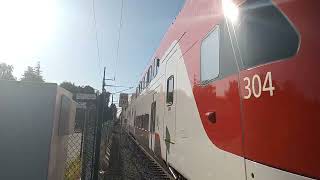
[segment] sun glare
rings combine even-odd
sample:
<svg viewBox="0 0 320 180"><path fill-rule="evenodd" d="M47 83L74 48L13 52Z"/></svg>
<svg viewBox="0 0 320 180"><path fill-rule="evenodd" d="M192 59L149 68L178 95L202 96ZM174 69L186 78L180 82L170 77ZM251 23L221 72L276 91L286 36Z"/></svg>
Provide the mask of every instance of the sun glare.
<svg viewBox="0 0 320 180"><path fill-rule="evenodd" d="M30 55L32 56L38 51L39 51L44 44L49 39L53 32L55 28L55 1L53 0L0 0L0 61L3 59L14 59L17 57L22 57Z"/></svg>
<svg viewBox="0 0 320 180"><path fill-rule="evenodd" d="M237 21L239 14L239 10L236 4L231 0L222 0L222 6L224 15L234 23Z"/></svg>

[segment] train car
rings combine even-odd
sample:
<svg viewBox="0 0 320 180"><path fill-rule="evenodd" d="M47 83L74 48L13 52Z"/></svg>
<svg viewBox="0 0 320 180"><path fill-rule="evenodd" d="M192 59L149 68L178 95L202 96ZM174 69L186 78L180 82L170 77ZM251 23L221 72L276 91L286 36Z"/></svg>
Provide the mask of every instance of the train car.
<svg viewBox="0 0 320 180"><path fill-rule="evenodd" d="M163 160L175 172L187 179L203 180L208 179L242 180L246 179L277 180L320 179L320 63L317 53L320 48L320 22L318 18L320 1L308 0L186 0L184 6L166 34L145 71L137 87L135 96L124 113L130 133L156 156Z"/></svg>

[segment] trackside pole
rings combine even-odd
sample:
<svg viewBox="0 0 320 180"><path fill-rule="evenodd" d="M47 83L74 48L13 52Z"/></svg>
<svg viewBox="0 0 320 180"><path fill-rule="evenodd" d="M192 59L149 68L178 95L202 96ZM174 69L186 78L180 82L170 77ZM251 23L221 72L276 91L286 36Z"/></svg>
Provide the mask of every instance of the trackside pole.
<svg viewBox="0 0 320 180"><path fill-rule="evenodd" d="M100 157L100 153L101 137L101 132L104 112L106 100L105 101L106 96L105 83L105 73L106 69L104 66L104 72L102 86L102 94L98 96L97 102L98 104L98 118L97 122L96 131L95 154L95 159L93 176L93 180L98 180L99 176Z"/></svg>

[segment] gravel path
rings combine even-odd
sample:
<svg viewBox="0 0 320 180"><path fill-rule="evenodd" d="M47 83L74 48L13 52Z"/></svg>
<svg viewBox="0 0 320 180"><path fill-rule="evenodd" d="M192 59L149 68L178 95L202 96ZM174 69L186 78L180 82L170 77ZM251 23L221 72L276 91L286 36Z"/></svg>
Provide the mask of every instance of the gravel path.
<svg viewBox="0 0 320 180"><path fill-rule="evenodd" d="M169 177L168 174L164 173L160 166L155 163L147 157L145 153L139 148L127 133L120 132L120 128L115 128L112 139L112 144L110 152L109 165L105 174L104 175L104 180L153 180L170 179L173 177Z"/></svg>

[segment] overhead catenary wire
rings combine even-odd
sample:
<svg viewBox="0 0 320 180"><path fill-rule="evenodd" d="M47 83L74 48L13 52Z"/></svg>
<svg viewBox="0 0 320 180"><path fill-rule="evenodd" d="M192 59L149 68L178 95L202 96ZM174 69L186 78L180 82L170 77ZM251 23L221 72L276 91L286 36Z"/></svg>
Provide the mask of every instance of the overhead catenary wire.
<svg viewBox="0 0 320 180"><path fill-rule="evenodd" d="M124 92L132 89L133 88L135 87L128 87L128 88L115 92L112 94L116 94Z"/></svg>
<svg viewBox="0 0 320 180"><path fill-rule="evenodd" d="M97 51L98 61L99 76L103 77L102 76L102 62L100 52L99 43L98 34L98 30L96 18L95 2L95 0L92 0L92 4L93 18L94 25L95 31L95 38Z"/></svg>
<svg viewBox="0 0 320 180"><path fill-rule="evenodd" d="M117 47L116 53L115 66L114 79L116 79L117 71L117 67L120 55L119 57L119 53L120 45L121 37L121 33L123 18L123 10L124 0L121 0L121 4L120 17L118 30L118 34Z"/></svg>
<svg viewBox="0 0 320 180"><path fill-rule="evenodd" d="M115 62L114 71L114 75L113 79L104 79L106 80L116 81L118 66L118 62L120 58L120 47L121 35L121 31L123 23L123 16L124 0L121 0L121 4L120 17L119 21L118 34L117 45ZM102 75L102 64L101 53L99 45L99 38L97 22L95 4L95 0L92 0L93 19L94 23L95 31L95 37L97 52L98 60L98 64L100 72L101 77ZM106 87L110 87L115 89L113 91L117 90L115 88L123 87L128 89L123 90L120 92L125 91L133 88L131 87L125 86L109 85L105 85ZM118 90L117 93L119 93Z"/></svg>
<svg viewBox="0 0 320 180"><path fill-rule="evenodd" d="M114 67L114 76L113 78L116 85L117 81L117 76L118 64L120 60L120 54L119 56L120 50L121 35L121 31L123 23L123 14L124 0L121 0L120 18L119 20L118 35L117 44L116 55ZM110 86L112 87L114 92L116 91L117 86Z"/></svg>

